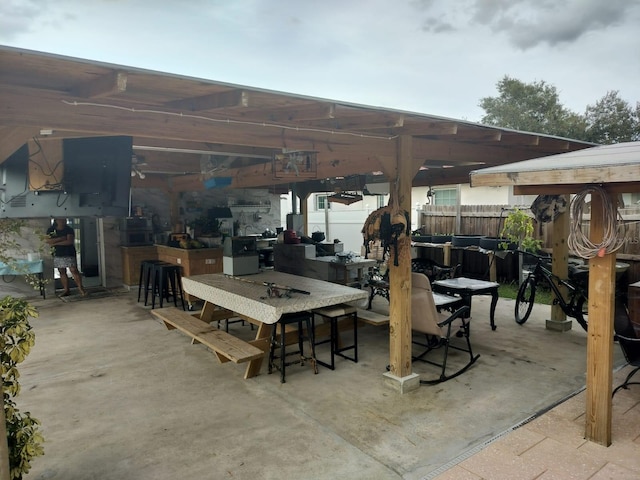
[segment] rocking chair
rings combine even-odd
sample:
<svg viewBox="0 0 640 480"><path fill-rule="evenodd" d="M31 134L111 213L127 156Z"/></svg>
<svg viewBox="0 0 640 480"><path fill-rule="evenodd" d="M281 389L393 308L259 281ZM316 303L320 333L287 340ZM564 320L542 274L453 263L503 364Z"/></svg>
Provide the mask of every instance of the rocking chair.
<svg viewBox="0 0 640 480"><path fill-rule="evenodd" d="M627 389L629 385L640 385L640 381L630 382L630 380L640 369L640 339L636 333L633 323L632 323L626 306L622 301L618 299L615 306L614 329L615 333L614 340L618 341L625 358L630 366L636 367L627 376L624 382L613 390L612 397L621 389Z"/></svg>
<svg viewBox="0 0 640 480"><path fill-rule="evenodd" d="M439 377L432 380L421 380L420 384L437 384L453 378L465 372L478 359L480 355L473 355L470 340L470 318L465 318L469 310L469 306L463 306L450 315L438 313L433 297L430 281L426 275L419 273L412 273L412 290L411 294L412 332L426 335L425 341L418 341L414 338L412 343L427 349L418 355L413 357L413 361L422 361L441 368ZM450 349L466 352L469 356L467 363L453 373L447 373L448 357ZM463 337L466 344L459 345L461 341L456 339L452 344L453 337ZM460 328L452 328L456 319L460 319ZM426 357L429 353L433 357L440 354L440 361Z"/></svg>

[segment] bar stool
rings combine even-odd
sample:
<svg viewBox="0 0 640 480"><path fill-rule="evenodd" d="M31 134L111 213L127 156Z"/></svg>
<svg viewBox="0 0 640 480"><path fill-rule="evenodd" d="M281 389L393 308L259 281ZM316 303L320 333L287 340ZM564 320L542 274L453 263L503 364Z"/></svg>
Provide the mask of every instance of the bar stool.
<svg viewBox="0 0 640 480"><path fill-rule="evenodd" d="M152 282L153 266L156 264L163 263L162 261L153 259L155 260L145 260L141 261L140 267L139 280L138 297L137 301L140 302L141 300L141 294L144 287L144 303L146 307L148 300L148 294L150 290Z"/></svg>
<svg viewBox="0 0 640 480"><path fill-rule="evenodd" d="M272 330L269 354L268 373L271 374L274 368L280 370L280 379L281 383L285 383L285 367L297 363L304 365L305 360L310 360L315 375L318 371L315 356L315 350L314 346L315 342L312 324L312 312L304 311L306 312L287 313L283 314L276 325L274 325ZM298 350L293 352L286 352L286 325L297 324L298 346ZM304 357L303 345L305 338L308 342L310 347L311 353L310 357ZM299 359L290 362L286 362L286 356L299 355ZM275 356L275 351L279 346L279 356ZM306 332L306 336L304 335L303 322L305 323ZM280 338L278 338L277 332L278 328L280 331Z"/></svg>
<svg viewBox="0 0 640 480"><path fill-rule="evenodd" d="M357 310L354 306L344 303L312 310L313 316L312 328L314 329L314 339L316 338L315 333L315 314L330 322L330 335L328 339L320 341L316 341L314 345L318 345L326 343L330 343L330 364L317 359L316 362L334 371L335 367L335 354L355 363L358 363L357 326ZM353 344L345 346L339 346L338 325L338 320L344 318L352 318L353 326ZM353 356L348 356L342 352L353 350Z"/></svg>
<svg viewBox="0 0 640 480"><path fill-rule="evenodd" d="M152 309L155 308L155 299L157 294L159 298L159 307L163 308L163 299L169 301L169 297L173 296L174 306L178 307L177 300L179 294L183 311L185 306L181 280L180 266L162 262L152 265L152 272Z"/></svg>

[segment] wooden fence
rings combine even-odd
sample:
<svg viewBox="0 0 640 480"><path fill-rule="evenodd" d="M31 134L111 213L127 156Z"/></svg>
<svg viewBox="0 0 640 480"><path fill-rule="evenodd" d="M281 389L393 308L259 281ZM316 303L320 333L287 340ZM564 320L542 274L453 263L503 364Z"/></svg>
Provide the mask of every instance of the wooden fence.
<svg viewBox="0 0 640 480"><path fill-rule="evenodd" d="M507 205L462 205L458 213L455 206L434 206L426 205L420 213L418 228L425 234L438 234L447 235L454 234L499 237L506 218L513 208ZM624 245L617 253L618 260L630 263L630 281L640 281L640 207L635 206L627 208L619 209L626 228ZM534 236L542 241L544 249L552 249L552 225L539 223L534 219L535 232ZM590 220L589 213L585 212L581 223L582 231L588 236ZM518 208L530 213L528 205Z"/></svg>

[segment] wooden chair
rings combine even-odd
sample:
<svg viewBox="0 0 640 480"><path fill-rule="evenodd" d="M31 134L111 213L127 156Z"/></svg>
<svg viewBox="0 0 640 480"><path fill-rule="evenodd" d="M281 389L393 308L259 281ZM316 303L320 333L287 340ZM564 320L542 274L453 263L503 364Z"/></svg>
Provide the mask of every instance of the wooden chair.
<svg viewBox="0 0 640 480"><path fill-rule="evenodd" d="M412 273L411 309L412 313L412 331L426 336L424 341L413 340L413 344L425 348L423 352L413 357L413 361L422 361L441 368L439 378L431 380L421 380L420 384L434 384L446 381L463 373L478 359L479 355L473 355L470 339L470 318L464 318L469 310L469 306L463 306L450 315L438 313L433 297L430 281L426 275L419 273ZM450 349L468 353L469 357L467 363L452 373L447 373ZM460 320L460 328L453 328L454 324L458 325L457 319ZM464 341L456 339L455 337L462 337ZM440 359L435 358L439 353Z"/></svg>
<svg viewBox="0 0 640 480"><path fill-rule="evenodd" d="M614 329L615 334L614 338L618 343L629 365L636 367L627 376L624 382L613 390L612 397L621 389L627 389L629 385L640 385L640 381L636 382L629 381L640 369L640 340L631 321L627 307L621 299L617 299L615 308Z"/></svg>

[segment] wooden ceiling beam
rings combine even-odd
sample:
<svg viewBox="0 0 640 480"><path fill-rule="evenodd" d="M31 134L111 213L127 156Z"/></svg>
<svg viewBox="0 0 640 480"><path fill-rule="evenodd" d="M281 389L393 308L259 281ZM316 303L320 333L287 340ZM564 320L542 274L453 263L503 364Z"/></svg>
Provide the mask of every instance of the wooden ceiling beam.
<svg viewBox="0 0 640 480"><path fill-rule="evenodd" d="M574 184L554 185L546 184L514 186L514 195L541 195L539 194L556 195L571 194L578 193L585 189L586 184ZM612 194L635 193L640 192L640 185L636 182L616 182L614 183L607 183L604 187L608 192Z"/></svg>
<svg viewBox="0 0 640 480"><path fill-rule="evenodd" d="M252 122L231 122L210 120L186 115L160 114L128 109L116 109L90 104L64 103L58 94L36 90L30 94L23 89L10 87L1 87L0 94L4 103L0 126L37 126L46 124L57 130L84 131L88 133L99 132L104 135L127 135L137 137L164 138L168 140L209 142L253 147L315 151L322 149L353 151L387 154L393 150L393 142L384 136L342 134L326 130L303 130L293 127L269 125L257 125Z"/></svg>
<svg viewBox="0 0 640 480"><path fill-rule="evenodd" d="M518 161L533 158L537 156L544 156L544 152L533 151L530 149L513 147L508 149L494 144L477 144L445 141L446 140L433 139L415 138L413 144L413 153L415 157L423 157L425 161L430 159L448 163L454 163L462 161L478 162L493 165Z"/></svg>
<svg viewBox="0 0 640 480"><path fill-rule="evenodd" d="M414 178L412 183L414 187L465 184L469 183L469 173L478 167L468 166L459 166L461 167L443 168L432 168L425 170L420 170Z"/></svg>
<svg viewBox="0 0 640 480"><path fill-rule="evenodd" d="M343 158L337 157L332 152L322 152L317 154L317 168L315 178L298 178L293 175L287 178L275 178L273 172L271 164L254 165L221 172L218 176L230 176L234 178L232 186L236 188L251 188L288 183L297 183L303 181L319 181L328 178L352 176L356 172L363 175L369 173L382 170L382 158L378 156L352 155Z"/></svg>
<svg viewBox="0 0 640 480"><path fill-rule="evenodd" d="M335 104L331 103L315 103L307 105L297 105L293 106L279 107L241 112L243 117L250 115L253 120L269 122L282 122L286 123L303 121L307 120L330 119L334 118L334 114Z"/></svg>
<svg viewBox="0 0 640 480"><path fill-rule="evenodd" d="M127 88L127 76L126 72L120 71L113 71L107 74L99 76L87 82L74 86L69 93L73 96L81 98L97 98L111 96L123 93Z"/></svg>
<svg viewBox="0 0 640 480"><path fill-rule="evenodd" d="M471 186L531 185L542 185L549 184L562 185L604 183L624 183L635 180L640 181L638 169L635 165L623 166L616 165L585 168L532 171L518 171L494 173L487 173L477 172L471 176Z"/></svg>
<svg viewBox="0 0 640 480"><path fill-rule="evenodd" d="M166 102L164 106L168 108L184 111L197 111L212 110L226 108L245 108L249 106L249 100L250 96L248 91L237 89L229 91L206 95L199 96Z"/></svg>
<svg viewBox="0 0 640 480"><path fill-rule="evenodd" d="M412 117L405 118L403 127L393 131L394 133L401 134L410 134L418 137L423 136L427 137L434 136L449 136L458 134L459 122L428 122L412 121Z"/></svg>
<svg viewBox="0 0 640 480"><path fill-rule="evenodd" d="M333 118L325 120L316 120L303 123L307 126L340 130L348 130L357 131L382 129L399 128L403 126L404 122L404 115L383 114L383 115L366 114L359 116L336 116Z"/></svg>
<svg viewBox="0 0 640 480"><path fill-rule="evenodd" d="M502 137L502 133L499 129L494 129L478 127L470 127L466 126L459 126L456 137L456 140L463 141L472 141L495 142L499 142Z"/></svg>
<svg viewBox="0 0 640 480"><path fill-rule="evenodd" d="M503 145L507 145L514 146L512 145L531 146L538 146L540 143L540 136L533 134L527 134L519 132L502 132L500 143Z"/></svg>

